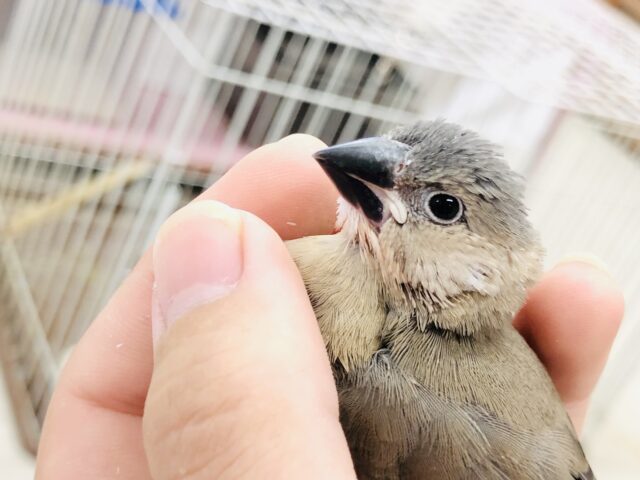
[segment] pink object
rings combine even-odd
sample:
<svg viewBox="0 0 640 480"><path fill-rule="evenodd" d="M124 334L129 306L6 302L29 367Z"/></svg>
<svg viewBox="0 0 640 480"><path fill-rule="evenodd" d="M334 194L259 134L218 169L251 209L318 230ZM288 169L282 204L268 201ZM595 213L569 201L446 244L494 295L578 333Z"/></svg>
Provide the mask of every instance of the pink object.
<svg viewBox="0 0 640 480"><path fill-rule="evenodd" d="M71 120L63 116L45 115L4 109L0 109L0 124L4 132L54 143L60 143L77 148L83 148L108 153L120 152L126 156L155 157L163 157L173 164L187 166L207 171L224 171L249 152L250 148L243 145L236 145L231 152L225 155L225 159L218 159L225 136L224 122L215 122L218 127L204 128L199 138L192 145L193 139L179 146L185 150L169 151L170 135L160 135L153 131L139 132L123 127L114 127L101 124L99 122Z"/></svg>

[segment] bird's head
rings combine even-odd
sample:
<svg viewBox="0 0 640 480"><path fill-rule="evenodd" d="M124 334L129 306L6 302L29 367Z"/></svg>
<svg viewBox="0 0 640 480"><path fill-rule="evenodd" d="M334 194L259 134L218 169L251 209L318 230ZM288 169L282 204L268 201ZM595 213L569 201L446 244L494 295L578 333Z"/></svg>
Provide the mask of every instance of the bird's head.
<svg viewBox="0 0 640 480"><path fill-rule="evenodd" d="M378 266L386 301L404 304L418 311L421 322L463 334L471 333L487 323L502 321L513 314L523 301L527 287L540 271L541 249L535 232L528 221L523 199L523 182L502 159L496 147L472 132L450 123L435 120L398 128L383 137L368 138L326 148L316 153L315 157L341 193L338 221L342 233L359 246L365 258Z"/></svg>

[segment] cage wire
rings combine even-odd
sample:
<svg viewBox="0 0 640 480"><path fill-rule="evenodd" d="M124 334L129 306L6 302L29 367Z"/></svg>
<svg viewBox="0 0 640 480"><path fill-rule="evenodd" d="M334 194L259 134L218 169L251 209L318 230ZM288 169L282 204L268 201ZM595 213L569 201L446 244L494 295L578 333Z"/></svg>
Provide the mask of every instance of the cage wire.
<svg viewBox="0 0 640 480"><path fill-rule="evenodd" d="M532 217L543 237L551 263L568 251L588 250L602 257L625 289L628 311L622 334L597 395L589 431L594 436L610 402L640 361L634 342L640 337L640 273L636 243L640 229L640 31L632 21L597 1L426 0L422 2L343 0L57 0L9 0L0 5L0 346L6 379L25 444L33 451L62 360L151 241L163 219L197 195L251 149L296 131L313 134L330 144L380 133L397 124L440 116L466 125L504 146L506 159L527 178Z"/></svg>

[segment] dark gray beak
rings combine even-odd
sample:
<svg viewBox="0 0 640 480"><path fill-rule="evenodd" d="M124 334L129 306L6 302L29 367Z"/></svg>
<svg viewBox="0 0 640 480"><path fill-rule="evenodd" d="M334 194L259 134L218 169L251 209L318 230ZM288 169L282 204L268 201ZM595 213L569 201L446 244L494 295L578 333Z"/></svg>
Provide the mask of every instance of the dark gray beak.
<svg viewBox="0 0 640 480"><path fill-rule="evenodd" d="M371 137L334 146L318 151L313 155L337 187L344 199L361 210L372 222L380 222L384 216L384 206L383 199L373 191L378 189L391 190L394 186L397 173L404 164L410 147L402 143L381 137Z"/></svg>

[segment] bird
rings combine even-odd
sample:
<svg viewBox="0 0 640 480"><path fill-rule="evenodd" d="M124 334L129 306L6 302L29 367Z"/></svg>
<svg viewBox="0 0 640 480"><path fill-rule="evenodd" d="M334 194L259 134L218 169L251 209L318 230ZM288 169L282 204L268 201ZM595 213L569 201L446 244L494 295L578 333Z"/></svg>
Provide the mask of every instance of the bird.
<svg viewBox="0 0 640 480"><path fill-rule="evenodd" d="M335 234L305 237L287 242L287 247L300 272L316 316L332 368L338 395L340 418L358 479L437 479L590 480L595 479L569 417L546 369L512 324L512 318L525 301L528 288L540 277L544 248L526 213L523 179L509 168L497 146L459 125L439 119L400 126L379 137L359 139L320 150L313 156L340 192Z"/></svg>

